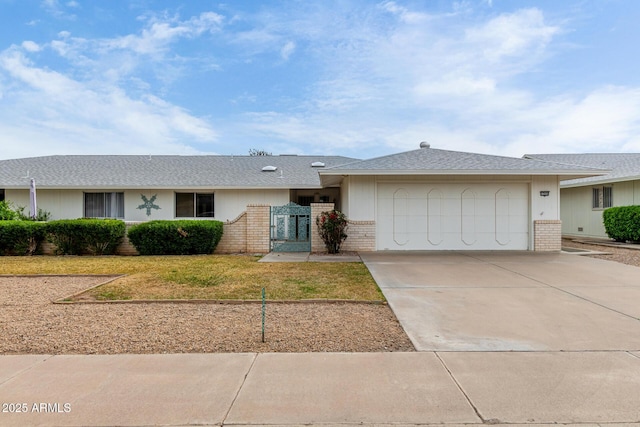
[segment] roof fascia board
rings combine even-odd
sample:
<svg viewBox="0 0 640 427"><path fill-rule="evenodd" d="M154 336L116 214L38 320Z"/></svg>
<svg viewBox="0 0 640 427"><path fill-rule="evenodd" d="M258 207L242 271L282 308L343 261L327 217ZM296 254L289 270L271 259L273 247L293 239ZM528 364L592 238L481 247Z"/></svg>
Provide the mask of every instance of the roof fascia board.
<svg viewBox="0 0 640 427"><path fill-rule="evenodd" d="M570 188L590 186L606 184L621 182L626 182L631 181L640 180L640 176L626 176L628 177L623 177L603 179L597 179L592 181L586 182L577 183L565 184L560 183L561 188Z"/></svg>
<svg viewBox="0 0 640 427"><path fill-rule="evenodd" d="M611 171L600 170L596 171L572 170L555 170L551 171L547 170L333 170L329 171L319 171L320 175L340 175L344 176L351 175L535 175L558 176L570 176L574 179L605 175Z"/></svg>
<svg viewBox="0 0 640 427"><path fill-rule="evenodd" d="M303 189L320 189L325 188L321 185L311 186L298 185L274 187L260 186L247 187L227 186L201 186L177 187L133 186L72 186L54 186L38 185L36 190L79 190L112 191L124 191L133 190L137 191L152 190L185 191L204 190L208 191L223 190L232 190L236 191L243 190L280 190ZM29 185L24 186L5 186L4 189L9 190L29 190Z"/></svg>

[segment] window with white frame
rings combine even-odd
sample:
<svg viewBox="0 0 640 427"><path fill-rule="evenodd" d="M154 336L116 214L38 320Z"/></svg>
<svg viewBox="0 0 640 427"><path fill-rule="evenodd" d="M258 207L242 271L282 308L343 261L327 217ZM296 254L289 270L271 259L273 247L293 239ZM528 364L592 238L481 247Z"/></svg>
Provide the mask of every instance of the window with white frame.
<svg viewBox="0 0 640 427"><path fill-rule="evenodd" d="M192 192L188 193L175 193L176 216L179 218L207 217L212 218L214 217L214 193L199 193Z"/></svg>
<svg viewBox="0 0 640 427"><path fill-rule="evenodd" d="M124 192L96 192L94 193L84 192L84 218L124 218Z"/></svg>
<svg viewBox="0 0 640 427"><path fill-rule="evenodd" d="M603 186L599 187L592 187L592 209L605 209L613 206L613 187L609 186Z"/></svg>

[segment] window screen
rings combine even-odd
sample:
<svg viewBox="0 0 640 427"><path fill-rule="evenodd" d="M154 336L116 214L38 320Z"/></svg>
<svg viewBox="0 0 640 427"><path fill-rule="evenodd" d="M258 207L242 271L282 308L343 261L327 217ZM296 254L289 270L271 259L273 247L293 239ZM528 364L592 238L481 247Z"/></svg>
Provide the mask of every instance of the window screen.
<svg viewBox="0 0 640 427"><path fill-rule="evenodd" d="M106 193L84 193L84 217L89 218L124 218L124 192L108 192Z"/></svg>
<svg viewBox="0 0 640 427"><path fill-rule="evenodd" d="M608 208L613 206L613 197L612 192L613 194L613 188L611 187L603 187L603 202L602 207L604 208Z"/></svg>
<svg viewBox="0 0 640 427"><path fill-rule="evenodd" d="M214 218L214 193L176 193L176 217L209 217Z"/></svg>

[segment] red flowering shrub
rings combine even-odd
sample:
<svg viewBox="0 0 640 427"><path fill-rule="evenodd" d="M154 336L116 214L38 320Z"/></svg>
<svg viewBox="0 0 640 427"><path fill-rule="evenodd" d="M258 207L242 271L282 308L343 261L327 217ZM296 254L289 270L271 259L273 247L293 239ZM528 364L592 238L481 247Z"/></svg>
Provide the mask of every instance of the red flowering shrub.
<svg viewBox="0 0 640 427"><path fill-rule="evenodd" d="M348 225L346 216L340 211L333 210L322 212L316 219L316 224L320 235L324 242L328 252L332 254L339 253L341 244L347 237L346 230Z"/></svg>

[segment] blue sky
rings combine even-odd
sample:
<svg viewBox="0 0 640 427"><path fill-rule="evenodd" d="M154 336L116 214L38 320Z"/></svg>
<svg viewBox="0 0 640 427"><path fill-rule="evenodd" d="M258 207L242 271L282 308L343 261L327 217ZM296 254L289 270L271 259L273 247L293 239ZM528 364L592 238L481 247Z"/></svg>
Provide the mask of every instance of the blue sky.
<svg viewBox="0 0 640 427"><path fill-rule="evenodd" d="M354 0L292 1L257 1L45 0L0 0L0 159L59 154L245 154L252 148L279 154L336 154L367 158L418 148L419 142L426 140L435 148L513 156L529 153L580 152L640 152L640 2L633 0L580 0L374 1Z"/></svg>

